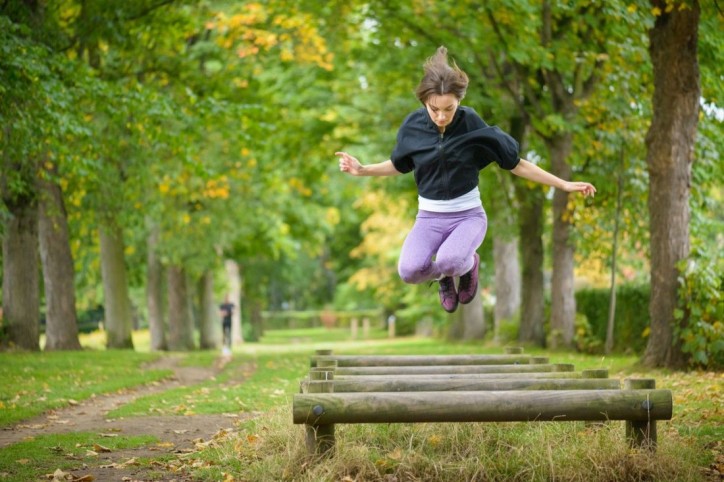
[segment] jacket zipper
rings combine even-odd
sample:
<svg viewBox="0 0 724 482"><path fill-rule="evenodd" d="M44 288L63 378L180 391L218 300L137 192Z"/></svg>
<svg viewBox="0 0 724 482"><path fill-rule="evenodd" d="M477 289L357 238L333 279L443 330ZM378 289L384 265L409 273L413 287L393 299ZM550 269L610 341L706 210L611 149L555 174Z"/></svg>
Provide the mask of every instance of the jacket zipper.
<svg viewBox="0 0 724 482"><path fill-rule="evenodd" d="M440 160L443 177L444 185L444 190L446 199L450 199L449 188L449 174L446 161L445 160L443 145L444 137L444 132L440 132L439 135L439 144L438 142L440 156Z"/></svg>

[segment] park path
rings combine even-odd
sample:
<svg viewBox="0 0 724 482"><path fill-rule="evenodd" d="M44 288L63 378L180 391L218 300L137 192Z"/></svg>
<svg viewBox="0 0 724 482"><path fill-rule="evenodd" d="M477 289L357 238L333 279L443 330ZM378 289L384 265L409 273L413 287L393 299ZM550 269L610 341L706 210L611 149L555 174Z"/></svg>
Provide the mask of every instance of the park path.
<svg viewBox="0 0 724 482"><path fill-rule="evenodd" d="M221 431L232 430L237 422L251 414L172 416L147 416L107 419L107 413L141 397L166 391L174 388L194 385L206 381L220 373L231 358L219 357L212 367L192 367L180 366L181 356L166 355L147 365L145 369L170 369L174 375L161 381L110 394L100 395L67 407L49 412L11 427L0 429L0 450L8 445L41 435L77 432L92 432L109 436L127 436L150 435L160 439L163 450L174 453L192 451L199 440L208 440ZM121 480L121 471L108 467L104 470L99 467L108 466L135 457L158 457L159 447L140 447L142 448L99 454L99 465L82 470L78 473L92 474L96 480ZM238 383L249 370L240 370L238 376L232 376L231 383ZM125 480L140 480L136 476ZM172 480L185 480L176 476Z"/></svg>

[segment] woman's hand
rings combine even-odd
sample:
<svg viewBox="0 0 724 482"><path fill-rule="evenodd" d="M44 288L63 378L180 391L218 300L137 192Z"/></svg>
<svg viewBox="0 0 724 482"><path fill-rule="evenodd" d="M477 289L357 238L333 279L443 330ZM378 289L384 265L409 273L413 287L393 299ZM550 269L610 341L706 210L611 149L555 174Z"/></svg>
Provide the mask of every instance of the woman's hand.
<svg viewBox="0 0 724 482"><path fill-rule="evenodd" d="M362 167L361 163L354 157L345 152L337 152L334 154L340 157L339 162L339 167L340 171L349 173L354 176L361 176Z"/></svg>
<svg viewBox="0 0 724 482"><path fill-rule="evenodd" d="M582 193L585 197L590 196L594 196L596 192L596 188L591 184L587 182L576 182L566 181L564 185L563 190L567 192L578 192Z"/></svg>

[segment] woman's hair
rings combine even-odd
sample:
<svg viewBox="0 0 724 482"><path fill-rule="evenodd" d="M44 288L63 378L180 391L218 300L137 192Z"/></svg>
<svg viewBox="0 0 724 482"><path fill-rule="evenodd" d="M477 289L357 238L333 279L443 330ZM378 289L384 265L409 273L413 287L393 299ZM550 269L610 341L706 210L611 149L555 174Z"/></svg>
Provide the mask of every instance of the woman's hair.
<svg viewBox="0 0 724 482"><path fill-rule="evenodd" d="M459 100L464 98L468 84L468 76L452 60L452 64L448 63L447 49L441 45L433 56L427 59L424 65L424 75L416 90L416 97L424 104L431 95L441 95L452 94Z"/></svg>

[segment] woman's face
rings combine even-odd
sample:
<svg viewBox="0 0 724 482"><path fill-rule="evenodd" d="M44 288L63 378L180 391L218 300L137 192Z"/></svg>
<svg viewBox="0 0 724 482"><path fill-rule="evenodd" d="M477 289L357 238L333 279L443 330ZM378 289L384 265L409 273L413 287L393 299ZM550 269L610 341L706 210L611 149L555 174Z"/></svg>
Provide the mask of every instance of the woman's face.
<svg viewBox="0 0 724 482"><path fill-rule="evenodd" d="M426 100L425 104L428 113L432 121L438 126L441 131L444 131L445 127L451 123L455 113L459 104L457 97L452 94L446 94L444 95L432 95Z"/></svg>

